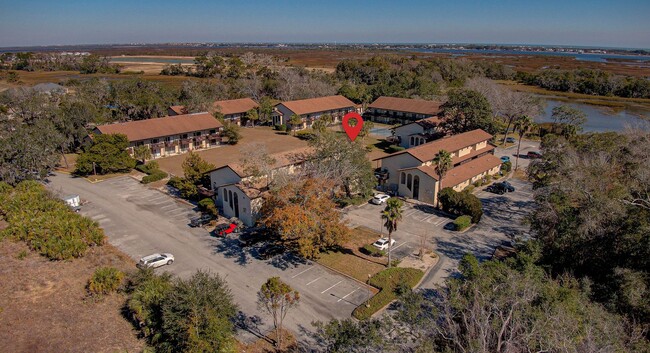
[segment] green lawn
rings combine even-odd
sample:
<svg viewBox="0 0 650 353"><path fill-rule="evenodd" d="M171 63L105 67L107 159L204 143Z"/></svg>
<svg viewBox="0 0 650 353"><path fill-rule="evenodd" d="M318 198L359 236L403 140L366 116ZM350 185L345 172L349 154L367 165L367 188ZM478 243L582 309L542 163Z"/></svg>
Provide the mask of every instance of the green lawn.
<svg viewBox="0 0 650 353"><path fill-rule="evenodd" d="M405 284L412 289L418 283L424 274L421 270L410 268L400 268L394 267L380 272L374 276L369 280L369 284L382 290L368 301L360 305L354 310L352 315L359 320L364 320L369 318L379 310L397 298L396 289L401 284Z"/></svg>
<svg viewBox="0 0 650 353"><path fill-rule="evenodd" d="M369 275L372 276L386 268L384 266L361 258L344 250L347 252L332 251L321 254L317 262L327 267L329 267L346 274L362 282L367 282L369 278Z"/></svg>

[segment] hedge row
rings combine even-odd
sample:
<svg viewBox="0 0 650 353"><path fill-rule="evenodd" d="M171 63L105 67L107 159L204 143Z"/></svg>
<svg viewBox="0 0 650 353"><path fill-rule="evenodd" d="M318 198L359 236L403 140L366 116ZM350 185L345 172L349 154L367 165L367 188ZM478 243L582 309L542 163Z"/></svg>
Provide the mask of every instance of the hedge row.
<svg viewBox="0 0 650 353"><path fill-rule="evenodd" d="M380 289L380 292L356 308L352 313L354 317L360 320L364 320L369 318L379 310L397 298L396 290L400 284L405 285L411 288L415 287L424 274L421 270L410 268L399 268L396 267L384 270L371 277L368 283L373 286Z"/></svg>
<svg viewBox="0 0 650 353"><path fill-rule="evenodd" d="M141 183L145 184L161 180L167 177L168 175L167 173L159 169L159 164L155 161L150 161L150 162L136 166L136 169L144 173L149 174L141 179Z"/></svg>
<svg viewBox="0 0 650 353"><path fill-rule="evenodd" d="M97 223L74 212L60 200L56 198L47 191L44 186L34 181L23 181L14 188L6 184L0 182L0 209L9 225L3 232L3 236L9 236L26 242L32 249L53 260L61 260L82 257L89 247L103 244L105 235Z"/></svg>
<svg viewBox="0 0 650 353"><path fill-rule="evenodd" d="M472 221L471 217L466 215L465 215L457 217L454 221L454 224L457 231L462 231L466 229L471 225Z"/></svg>

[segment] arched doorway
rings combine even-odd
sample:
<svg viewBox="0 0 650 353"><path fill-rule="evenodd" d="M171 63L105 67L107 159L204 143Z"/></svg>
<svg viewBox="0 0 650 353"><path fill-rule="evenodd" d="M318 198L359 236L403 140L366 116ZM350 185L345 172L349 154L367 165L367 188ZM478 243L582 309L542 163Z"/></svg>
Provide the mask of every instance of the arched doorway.
<svg viewBox="0 0 650 353"><path fill-rule="evenodd" d="M419 176L415 175L413 179L413 199L419 200Z"/></svg>

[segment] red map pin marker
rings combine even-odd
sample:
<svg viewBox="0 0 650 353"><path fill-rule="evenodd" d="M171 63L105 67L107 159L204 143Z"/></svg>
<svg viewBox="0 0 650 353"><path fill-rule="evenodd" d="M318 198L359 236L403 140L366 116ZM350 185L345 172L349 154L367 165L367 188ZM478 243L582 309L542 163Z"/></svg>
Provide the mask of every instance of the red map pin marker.
<svg viewBox="0 0 650 353"><path fill-rule="evenodd" d="M354 141L360 132L362 128L363 124L363 119L358 113L354 112L349 112L343 117L342 122L343 127L350 140ZM356 126L350 126L349 121L351 119L356 120Z"/></svg>

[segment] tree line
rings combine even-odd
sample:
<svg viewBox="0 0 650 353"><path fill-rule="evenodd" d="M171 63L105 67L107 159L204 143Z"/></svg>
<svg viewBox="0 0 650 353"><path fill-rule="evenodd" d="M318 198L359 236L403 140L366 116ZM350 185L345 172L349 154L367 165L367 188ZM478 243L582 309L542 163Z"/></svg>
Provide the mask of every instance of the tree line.
<svg viewBox="0 0 650 353"><path fill-rule="evenodd" d="M110 63L110 58L93 54L80 55L57 53L45 53L20 52L16 53L4 53L0 55L0 69L7 70L32 71L78 71L83 74L90 74L99 73L110 74L119 73L121 69L120 65Z"/></svg>
<svg viewBox="0 0 650 353"><path fill-rule="evenodd" d="M516 78L520 82L554 91L571 92L593 95L610 96L615 96L629 98L650 98L650 80L647 78L618 75L614 75L601 70L581 69L574 70L546 70L536 73L532 73L518 72Z"/></svg>

